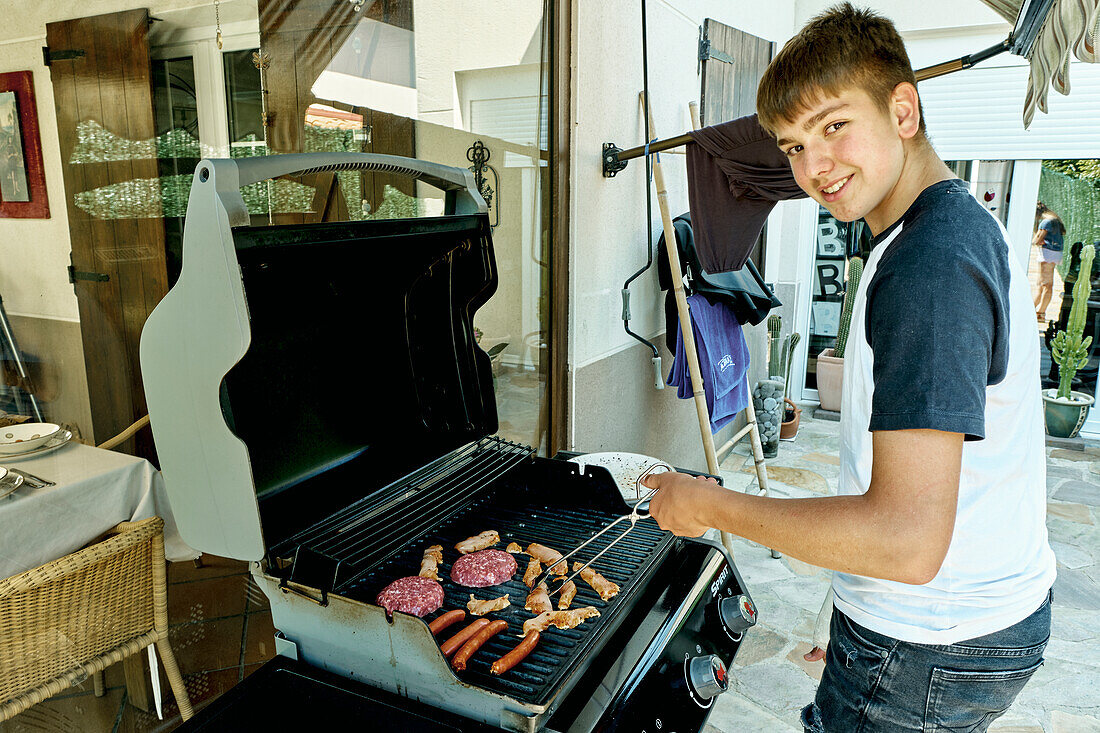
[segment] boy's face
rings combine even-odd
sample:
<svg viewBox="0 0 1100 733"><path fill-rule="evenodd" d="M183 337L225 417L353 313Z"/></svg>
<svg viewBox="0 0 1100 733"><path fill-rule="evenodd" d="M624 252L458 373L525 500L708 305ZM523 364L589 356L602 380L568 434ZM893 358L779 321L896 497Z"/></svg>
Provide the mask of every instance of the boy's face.
<svg viewBox="0 0 1100 733"><path fill-rule="evenodd" d="M898 184L906 161L905 139L911 137L903 116L884 111L863 89L851 88L836 96L823 96L793 122L782 121L775 132L779 146L788 157L795 179L804 191L823 206L838 220L851 221L864 218L874 233L880 232L902 215L910 202L896 212L900 199Z"/></svg>

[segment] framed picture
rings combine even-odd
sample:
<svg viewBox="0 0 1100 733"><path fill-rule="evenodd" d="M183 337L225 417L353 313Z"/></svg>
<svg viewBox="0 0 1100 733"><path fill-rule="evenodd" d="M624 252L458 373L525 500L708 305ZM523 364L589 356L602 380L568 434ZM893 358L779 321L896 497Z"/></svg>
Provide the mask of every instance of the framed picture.
<svg viewBox="0 0 1100 733"><path fill-rule="evenodd" d="M32 76L31 71L0 73L0 218L50 218Z"/></svg>

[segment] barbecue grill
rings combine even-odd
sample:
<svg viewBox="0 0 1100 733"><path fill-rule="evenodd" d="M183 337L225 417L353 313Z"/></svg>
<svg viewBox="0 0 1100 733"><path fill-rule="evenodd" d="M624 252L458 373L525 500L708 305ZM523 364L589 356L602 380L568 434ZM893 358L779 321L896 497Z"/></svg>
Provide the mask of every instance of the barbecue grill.
<svg viewBox="0 0 1100 733"><path fill-rule="evenodd" d="M285 703L289 688L313 689L303 668L363 684L429 718L434 707L465 720L518 732L553 730L699 729L725 681L725 672L756 612L731 557L717 542L676 538L645 518L593 566L622 590L606 602L580 580L573 607L595 606L601 614L573 629L544 631L535 650L510 672L492 676L488 665L516 645L528 613L522 606L528 590L518 578L485 590L460 587L449 578L456 542L494 528L504 544L536 542L567 552L631 509L607 469L536 455L533 449L498 437L490 358L475 343L472 318L497 288L497 273L485 205L469 171L391 155L307 154L235 160L202 160L196 168L185 225L182 276L149 317L141 341L141 360L153 432L176 521L185 540L202 551L249 561L253 578L270 600L278 653L281 666L242 685L265 685ZM444 190L444 216L416 219L252 227L239 187L280 175L343 170L397 172ZM453 672L426 623L442 612L506 593L513 605L491 615L509 626L480 649L464 672ZM398 612L390 616L374 600L393 579L417 574L424 548L442 544L443 609L422 619ZM575 559L590 560L613 539L588 545ZM236 706L257 697L238 692Z"/></svg>

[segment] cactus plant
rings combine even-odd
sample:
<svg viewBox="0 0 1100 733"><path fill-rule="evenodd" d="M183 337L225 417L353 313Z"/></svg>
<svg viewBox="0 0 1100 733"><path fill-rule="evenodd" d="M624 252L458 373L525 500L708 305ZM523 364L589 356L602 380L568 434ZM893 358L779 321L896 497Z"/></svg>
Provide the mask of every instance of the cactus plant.
<svg viewBox="0 0 1100 733"><path fill-rule="evenodd" d="M790 390L790 377L794 353L795 349L801 338L799 333L796 332L789 335L784 343L783 350L783 370L785 382L784 393L784 399L789 398Z"/></svg>
<svg viewBox="0 0 1100 733"><path fill-rule="evenodd" d="M1066 399L1070 397L1071 385L1076 372L1087 364L1092 337L1083 337L1083 333L1087 314L1087 304L1091 288L1091 271L1096 249L1091 246L1084 246L1081 252L1081 269L1073 288L1073 301L1067 323L1066 329L1057 333L1051 343L1051 350L1054 361L1059 365L1060 377L1057 398Z"/></svg>
<svg viewBox="0 0 1100 733"><path fill-rule="evenodd" d="M767 323L769 338L769 355L768 370L769 378L779 377L782 373L782 343L780 339L781 329L781 316L777 314L769 315Z"/></svg>
<svg viewBox="0 0 1100 733"><path fill-rule="evenodd" d="M854 256L849 262L847 283L844 295L836 346L833 355L837 358L843 358L850 329L850 322L855 300L863 270L863 260Z"/></svg>

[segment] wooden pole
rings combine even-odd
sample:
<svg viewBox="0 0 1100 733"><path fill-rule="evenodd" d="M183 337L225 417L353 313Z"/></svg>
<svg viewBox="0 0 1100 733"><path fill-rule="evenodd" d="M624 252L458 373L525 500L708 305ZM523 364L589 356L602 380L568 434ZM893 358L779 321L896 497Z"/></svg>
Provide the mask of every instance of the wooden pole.
<svg viewBox="0 0 1100 733"><path fill-rule="evenodd" d="M653 179L661 214L666 254L669 261L672 284L684 346L703 446L709 473L717 475L719 468L710 426L710 420L688 304L682 281L680 260L678 254L675 233L669 209L667 192L659 158L654 158L652 165ZM642 92L641 97L644 113L648 115L651 136L656 136L648 101Z"/></svg>
<svg viewBox="0 0 1100 733"><path fill-rule="evenodd" d="M745 409L747 425L727 444L731 447L747 432L750 438L750 444L757 476L760 495L766 495L768 490L768 480L756 415L750 388L749 398ZM693 129L701 128L701 123L697 102L691 101L689 107ZM723 544L733 557L733 539L730 533L723 531L721 537ZM771 550L772 558L778 558L779 554L775 550Z"/></svg>

